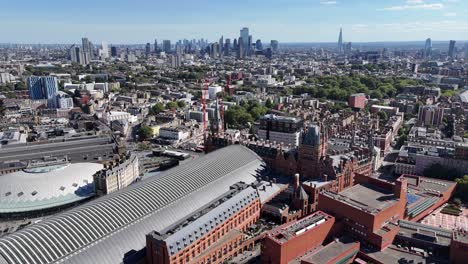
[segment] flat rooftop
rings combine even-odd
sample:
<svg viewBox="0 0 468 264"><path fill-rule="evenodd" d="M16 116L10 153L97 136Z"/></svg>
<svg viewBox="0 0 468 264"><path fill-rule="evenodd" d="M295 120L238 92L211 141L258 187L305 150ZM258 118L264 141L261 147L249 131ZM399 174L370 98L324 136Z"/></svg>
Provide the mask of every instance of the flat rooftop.
<svg viewBox="0 0 468 264"><path fill-rule="evenodd" d="M452 235L452 231L445 229L435 227L419 223L401 220L399 222L400 229L398 235L401 236L416 239L423 240L434 243L444 246L449 246L451 242Z"/></svg>
<svg viewBox="0 0 468 264"><path fill-rule="evenodd" d="M343 253L349 250L357 244L360 244L354 240L350 238L345 236L335 240L334 241L319 249L307 254L300 260L304 260L310 263L319 264L326 264L334 258Z"/></svg>
<svg viewBox="0 0 468 264"><path fill-rule="evenodd" d="M382 263L401 263L406 260L405 264L406 263L412 263L417 264L419 263L432 264L449 263L440 259L435 259L431 257L425 257L419 254L414 253L403 250L392 245L381 251L369 253L367 255L372 258Z"/></svg>
<svg viewBox="0 0 468 264"><path fill-rule="evenodd" d="M319 225L327 221L332 217L328 215L323 212L319 211L318 212L297 221L285 224L274 229L267 235L275 241L279 243L283 243L297 236L298 236L307 231L314 228Z"/></svg>
<svg viewBox="0 0 468 264"><path fill-rule="evenodd" d="M47 156L59 157L68 156L71 162L79 162L85 160L96 160L95 158L101 157L103 159L113 156L116 145L112 141L111 137L96 137L94 138L88 138L76 140L72 140L61 142L50 142L42 144L34 144L17 146L13 146L6 148L0 148L0 162L14 160L27 161L36 159L40 159Z"/></svg>
<svg viewBox="0 0 468 264"><path fill-rule="evenodd" d="M323 193L328 196L364 211L373 214L377 213L390 206L394 204L398 200L393 193L389 191L370 184L359 184L337 194L329 192Z"/></svg>
<svg viewBox="0 0 468 264"><path fill-rule="evenodd" d="M456 183L455 182L436 179L423 177L420 176L404 175L400 177L407 179L409 189L414 189L416 188L419 192L438 193L444 193L446 192L456 185Z"/></svg>

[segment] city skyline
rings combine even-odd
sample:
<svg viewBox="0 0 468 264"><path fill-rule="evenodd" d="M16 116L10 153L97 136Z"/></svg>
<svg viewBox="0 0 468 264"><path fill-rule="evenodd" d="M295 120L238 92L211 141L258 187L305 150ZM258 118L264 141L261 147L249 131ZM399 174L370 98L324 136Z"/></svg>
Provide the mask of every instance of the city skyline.
<svg viewBox="0 0 468 264"><path fill-rule="evenodd" d="M175 41L181 39L205 38L215 42L222 35L233 38L238 36L240 27L248 27L254 39L270 40L277 39L281 42L336 42L338 29L343 27L343 41L360 42L403 41L414 41L429 38L435 41L467 39L464 33L468 30L468 20L456 11L468 8L468 3L457 0L395 0L376 3L368 0L335 1L317 0L312 1L298 0L287 1L279 0L269 2L259 1L252 3L241 0L232 5L204 0L193 3L189 1L180 1L177 6L171 3L156 1L141 1L138 5L125 1L118 1L110 5L102 3L90 3L86 0L79 6L54 0L48 6L28 0L26 10L23 4L9 3L9 7L0 11L0 16L7 26L0 29L1 36L0 43L36 43L51 44L55 43L72 44L76 42L77 36L86 36L90 39L126 44L145 43L155 38ZM45 17L44 13L51 14Z"/></svg>

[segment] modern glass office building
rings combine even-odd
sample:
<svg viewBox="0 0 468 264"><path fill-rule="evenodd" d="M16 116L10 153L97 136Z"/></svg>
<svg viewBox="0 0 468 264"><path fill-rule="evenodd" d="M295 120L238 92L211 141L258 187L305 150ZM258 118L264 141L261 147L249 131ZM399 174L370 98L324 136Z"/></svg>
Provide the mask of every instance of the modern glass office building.
<svg viewBox="0 0 468 264"><path fill-rule="evenodd" d="M58 82L56 77L46 76L32 76L28 78L28 87L31 100L38 100L47 99L49 108L56 108L56 98L58 90Z"/></svg>

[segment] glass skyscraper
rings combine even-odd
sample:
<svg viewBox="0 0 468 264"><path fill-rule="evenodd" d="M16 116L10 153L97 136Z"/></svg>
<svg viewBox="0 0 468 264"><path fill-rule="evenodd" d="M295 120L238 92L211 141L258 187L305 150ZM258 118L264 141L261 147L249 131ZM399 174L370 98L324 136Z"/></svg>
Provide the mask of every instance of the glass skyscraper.
<svg viewBox="0 0 468 264"><path fill-rule="evenodd" d="M40 100L47 99L49 108L56 108L56 98L58 90L58 82L56 77L46 76L30 76L27 82L31 100Z"/></svg>
<svg viewBox="0 0 468 264"><path fill-rule="evenodd" d="M242 56L244 57L248 54L249 42L249 28L245 27L240 30L240 37L241 37L243 41L242 46L243 44L243 52ZM239 45L241 44L239 43L238 43Z"/></svg>

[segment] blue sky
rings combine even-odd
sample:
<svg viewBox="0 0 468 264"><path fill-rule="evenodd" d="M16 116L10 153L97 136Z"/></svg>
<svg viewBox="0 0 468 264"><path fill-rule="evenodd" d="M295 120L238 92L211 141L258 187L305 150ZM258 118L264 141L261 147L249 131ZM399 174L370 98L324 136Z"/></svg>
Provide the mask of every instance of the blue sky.
<svg viewBox="0 0 468 264"><path fill-rule="evenodd" d="M258 37L264 41L276 39L282 42L328 42L337 40L339 28L343 27L345 41L361 42L376 41L402 41L423 40L430 36L433 40L468 40L468 1L464 0L236 0L229 1L225 0L132 0L81 0L77 1L59 0L0 0L0 22L0 43L12 42L19 43L79 43L82 36L86 36L95 42L105 40L111 43L140 43L153 42L155 38L176 40L186 38L207 38L213 41L218 39L222 34L226 37L238 37L240 27L248 26L255 41Z"/></svg>

